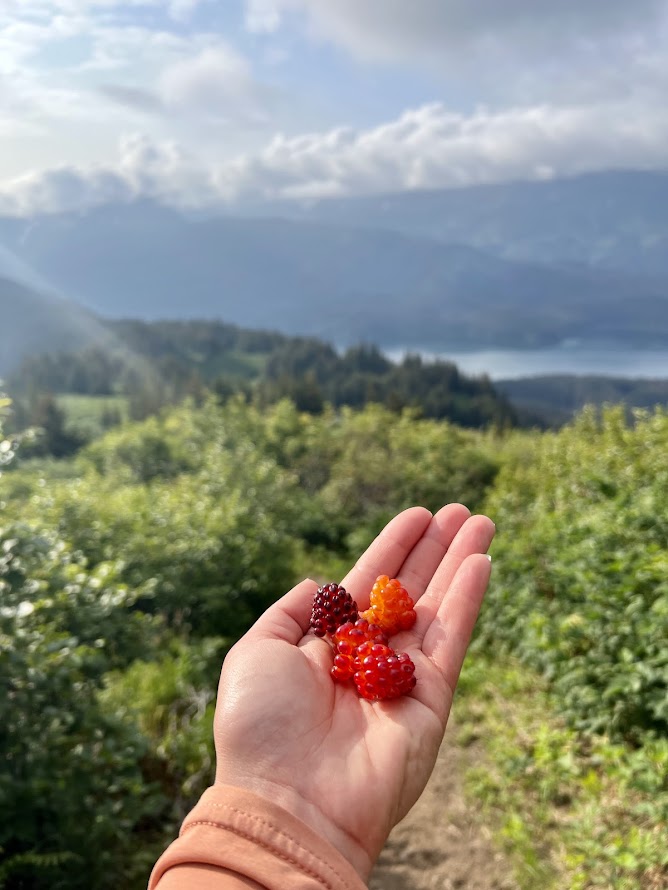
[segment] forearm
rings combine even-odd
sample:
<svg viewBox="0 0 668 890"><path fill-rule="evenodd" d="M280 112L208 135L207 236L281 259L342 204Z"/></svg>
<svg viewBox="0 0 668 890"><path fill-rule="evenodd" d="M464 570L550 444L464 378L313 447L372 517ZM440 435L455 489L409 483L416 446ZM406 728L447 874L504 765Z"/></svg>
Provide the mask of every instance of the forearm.
<svg viewBox="0 0 668 890"><path fill-rule="evenodd" d="M360 890L365 886L352 866L336 849L302 821L267 799L232 786L216 785L207 791L183 824L179 838L168 848L155 866L149 885L149 890L274 890Z"/></svg>

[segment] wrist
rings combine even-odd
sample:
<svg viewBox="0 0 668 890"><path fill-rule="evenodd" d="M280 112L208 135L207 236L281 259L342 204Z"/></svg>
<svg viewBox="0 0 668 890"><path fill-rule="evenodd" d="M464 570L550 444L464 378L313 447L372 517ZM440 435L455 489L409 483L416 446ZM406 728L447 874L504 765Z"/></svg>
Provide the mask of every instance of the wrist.
<svg viewBox="0 0 668 890"><path fill-rule="evenodd" d="M229 774L218 766L215 781L216 785L231 785L251 792L283 809L301 821L319 836L331 844L354 869L363 881L367 882L374 863L374 857L350 832L330 819L316 803L304 797L292 787L287 787L278 782L252 775L243 775L236 772Z"/></svg>

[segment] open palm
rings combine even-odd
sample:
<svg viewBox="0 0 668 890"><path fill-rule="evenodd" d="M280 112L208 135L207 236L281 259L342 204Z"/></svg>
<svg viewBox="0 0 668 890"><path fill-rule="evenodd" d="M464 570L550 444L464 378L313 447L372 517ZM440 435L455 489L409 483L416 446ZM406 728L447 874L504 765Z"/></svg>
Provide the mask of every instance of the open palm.
<svg viewBox="0 0 668 890"><path fill-rule="evenodd" d="M408 812L423 790L432 771L443 735L462 663L489 577L490 563L484 555L494 535L494 524L484 516L471 516L464 506L452 503L433 515L417 506L394 517L342 582L363 610L367 605L372 584L380 573L398 577L416 602L417 621L413 628L390 639L393 649L408 652L415 664L416 687L410 695L386 702L370 702L359 698L353 685L334 684L330 676L333 654L331 644L308 633L310 610L317 583L306 579L272 606L228 654L222 671L215 722L218 782L247 788L287 808L332 842L366 879L392 827Z"/></svg>

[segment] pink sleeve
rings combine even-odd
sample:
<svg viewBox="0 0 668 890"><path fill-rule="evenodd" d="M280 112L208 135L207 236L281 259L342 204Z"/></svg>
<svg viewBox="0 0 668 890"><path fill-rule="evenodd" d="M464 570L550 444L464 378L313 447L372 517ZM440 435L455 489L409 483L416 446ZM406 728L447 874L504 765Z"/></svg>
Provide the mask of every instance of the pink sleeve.
<svg viewBox="0 0 668 890"><path fill-rule="evenodd" d="M363 890L366 886L349 862L330 844L299 819L269 800L239 788L222 785L215 785L208 789L184 822L178 839L171 844L153 868L148 890L323 890Z"/></svg>

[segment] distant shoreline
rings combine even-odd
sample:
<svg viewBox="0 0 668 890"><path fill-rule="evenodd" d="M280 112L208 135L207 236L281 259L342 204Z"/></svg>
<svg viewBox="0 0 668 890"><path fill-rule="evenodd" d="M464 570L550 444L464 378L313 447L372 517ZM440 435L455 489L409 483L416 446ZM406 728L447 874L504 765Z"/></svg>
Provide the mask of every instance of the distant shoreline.
<svg viewBox="0 0 668 890"><path fill-rule="evenodd" d="M499 380L551 375L597 376L636 379L668 379L668 349L637 348L607 343L591 343L579 342L535 349L503 348L486 347L482 348L452 349L444 348L396 347L384 351L392 361L401 361L406 354L418 354L426 360L440 359L454 362L464 374L478 376L486 374L493 380Z"/></svg>

